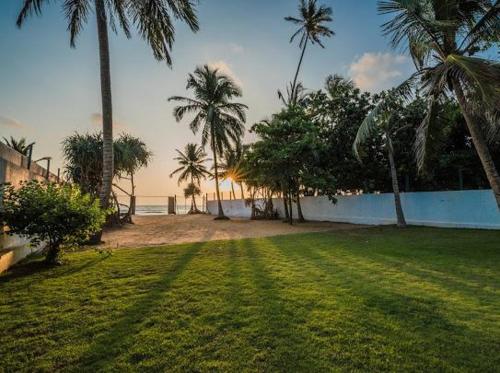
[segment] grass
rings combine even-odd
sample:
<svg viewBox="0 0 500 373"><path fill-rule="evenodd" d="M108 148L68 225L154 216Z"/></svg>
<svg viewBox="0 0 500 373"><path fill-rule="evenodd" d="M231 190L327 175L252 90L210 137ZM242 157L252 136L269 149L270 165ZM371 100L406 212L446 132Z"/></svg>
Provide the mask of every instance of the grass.
<svg viewBox="0 0 500 373"><path fill-rule="evenodd" d="M0 278L0 371L97 371L209 371L322 371L326 370L399 371L496 371L500 365L500 232L431 229L427 228L374 228L362 230L233 241L224 241L154 248L117 250L110 257L91 250L68 254L68 265L46 270L31 262Z"/></svg>

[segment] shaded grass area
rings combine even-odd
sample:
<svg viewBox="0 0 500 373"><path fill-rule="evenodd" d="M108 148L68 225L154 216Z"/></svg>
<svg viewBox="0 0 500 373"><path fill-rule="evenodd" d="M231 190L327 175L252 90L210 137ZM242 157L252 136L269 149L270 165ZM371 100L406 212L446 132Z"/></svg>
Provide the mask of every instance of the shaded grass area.
<svg viewBox="0 0 500 373"><path fill-rule="evenodd" d="M224 241L153 248L117 250L110 257L90 251L68 254L66 266L47 270L32 263L0 277L0 370L147 371L171 370L282 371L362 370L379 371L394 370L495 371L500 364L500 232L411 228L403 230L387 227L327 233L316 233L234 241Z"/></svg>

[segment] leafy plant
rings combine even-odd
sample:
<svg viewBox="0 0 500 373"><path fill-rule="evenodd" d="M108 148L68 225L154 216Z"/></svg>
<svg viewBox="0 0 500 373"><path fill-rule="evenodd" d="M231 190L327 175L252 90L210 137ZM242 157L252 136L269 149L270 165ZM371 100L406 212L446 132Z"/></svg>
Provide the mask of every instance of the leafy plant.
<svg viewBox="0 0 500 373"><path fill-rule="evenodd" d="M34 142L28 144L26 140L27 139L23 137L17 140L14 137L10 136L10 139L3 137L4 143L11 148L22 154L26 156L28 156L28 152L31 146L32 146L36 143Z"/></svg>
<svg viewBox="0 0 500 373"><path fill-rule="evenodd" d="M63 248L74 245L80 245L101 229L105 221L106 212L99 207L99 201L87 194L82 193L80 189L73 185L60 185L52 183L43 183L36 181L23 182L19 189L7 184L0 189L2 196L2 208L0 216L2 221L9 227L8 233L20 235L28 238L33 245L46 243L46 262L50 264L59 263Z"/></svg>

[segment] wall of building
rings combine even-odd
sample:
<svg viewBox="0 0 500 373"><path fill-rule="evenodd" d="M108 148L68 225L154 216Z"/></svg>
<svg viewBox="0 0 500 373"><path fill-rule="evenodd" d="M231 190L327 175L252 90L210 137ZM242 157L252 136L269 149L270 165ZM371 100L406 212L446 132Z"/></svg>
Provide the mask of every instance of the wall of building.
<svg viewBox="0 0 500 373"><path fill-rule="evenodd" d="M402 193L402 205L408 224L439 227L493 229L500 229L500 213L491 190L470 190L466 191L453 191ZM338 196L336 205L323 196L301 198L301 205L305 219L320 221L327 221L374 225L395 224L396 219L393 194L368 194L352 196ZM231 201L223 201L224 212L231 217L250 218L251 210L241 199ZM281 216L285 216L281 199L274 199L273 204ZM211 214L217 214L217 201L208 201L207 208ZM294 216L298 212L294 204Z"/></svg>
<svg viewBox="0 0 500 373"><path fill-rule="evenodd" d="M51 173L36 163L32 162L28 170L28 158L0 142L0 184L9 183L17 187L23 181L36 179L41 181L45 180L49 180L53 182L57 182L57 175ZM7 269L30 254L40 249L40 247L34 248L30 247L29 243L26 239L15 236L6 235L7 227L1 227L0 234L0 273Z"/></svg>

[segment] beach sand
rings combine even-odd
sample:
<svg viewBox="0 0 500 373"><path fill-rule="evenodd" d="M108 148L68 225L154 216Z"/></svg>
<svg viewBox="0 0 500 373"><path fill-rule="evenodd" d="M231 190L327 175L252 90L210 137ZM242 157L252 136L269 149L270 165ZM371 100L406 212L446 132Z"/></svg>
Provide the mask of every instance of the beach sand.
<svg viewBox="0 0 500 373"><path fill-rule="evenodd" d="M114 248L121 247L138 247L209 241L261 237L298 233L356 229L366 227L361 225L326 222L307 222L291 226L281 221L253 221L246 219L233 219L229 221L214 221L213 216L203 215L176 215L171 216L133 216L134 225L128 224L121 228L106 230L103 235L104 247Z"/></svg>

